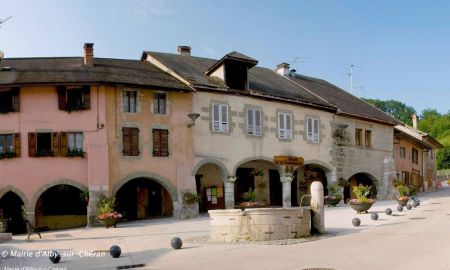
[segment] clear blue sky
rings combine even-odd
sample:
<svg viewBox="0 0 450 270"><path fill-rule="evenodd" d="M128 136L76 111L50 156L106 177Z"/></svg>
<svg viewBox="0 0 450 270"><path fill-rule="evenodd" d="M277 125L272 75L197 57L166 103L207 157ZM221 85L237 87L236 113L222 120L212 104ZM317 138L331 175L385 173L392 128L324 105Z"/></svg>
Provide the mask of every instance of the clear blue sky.
<svg viewBox="0 0 450 270"><path fill-rule="evenodd" d="M218 58L229 52L236 50L259 60L259 65L271 68L282 62L293 62L297 56L302 60L291 65L301 74L322 78L349 91L348 67L344 64L354 64L361 67L354 71L354 94L360 97L362 93L360 87L364 87L365 97L399 100L414 107L419 112L430 107L442 113L449 112L450 106L450 1L379 1L319 1L240 1L234 0L215 1L136 0L100 1L0 0L0 18L14 16L0 27L0 50L4 51L6 57L81 56L84 42L95 42L95 57L139 59L143 50L175 52L178 45L190 45L194 56Z"/></svg>

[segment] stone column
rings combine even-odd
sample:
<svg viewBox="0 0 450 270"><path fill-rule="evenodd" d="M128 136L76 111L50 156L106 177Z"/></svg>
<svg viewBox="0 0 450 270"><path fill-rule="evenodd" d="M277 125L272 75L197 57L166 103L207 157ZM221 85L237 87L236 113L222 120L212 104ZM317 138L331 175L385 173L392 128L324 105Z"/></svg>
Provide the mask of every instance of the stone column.
<svg viewBox="0 0 450 270"><path fill-rule="evenodd" d="M288 174L285 175L280 177L280 179L282 183L282 188L283 204L283 208L290 208L291 206L291 183L293 179L292 175L286 175Z"/></svg>
<svg viewBox="0 0 450 270"><path fill-rule="evenodd" d="M312 222L311 226L313 231L317 232L322 234L326 232L325 230L324 213L324 205L323 186L321 182L319 181L314 181L311 185L311 204L312 218Z"/></svg>
<svg viewBox="0 0 450 270"><path fill-rule="evenodd" d="M26 208L26 217L30 223L31 224L35 226L36 226L35 221L35 206L29 205L27 205Z"/></svg>
<svg viewBox="0 0 450 270"><path fill-rule="evenodd" d="M235 205L234 190L234 184L237 178L238 177L232 176L228 176L225 182L224 181L224 186L225 204L225 208L228 209L234 209Z"/></svg>

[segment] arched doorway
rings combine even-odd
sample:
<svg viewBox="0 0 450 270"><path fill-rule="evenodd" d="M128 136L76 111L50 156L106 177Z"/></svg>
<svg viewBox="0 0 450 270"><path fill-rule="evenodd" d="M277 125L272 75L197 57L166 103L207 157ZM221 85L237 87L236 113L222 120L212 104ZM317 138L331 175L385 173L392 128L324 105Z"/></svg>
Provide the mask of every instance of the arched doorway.
<svg viewBox="0 0 450 270"><path fill-rule="evenodd" d="M257 201L264 202L268 205L281 207L283 205L282 184L280 180L280 175L277 167L273 163L266 160L261 160L257 159L257 160L248 161L241 164L239 166L236 170L236 174L237 179L234 186L235 190L235 199L236 203L244 202L243 195L251 189L255 192Z"/></svg>
<svg viewBox="0 0 450 270"><path fill-rule="evenodd" d="M118 212L122 213L125 220L133 220L173 216L173 202L169 193L161 184L154 180L146 178L135 178L125 183L116 193L116 208Z"/></svg>
<svg viewBox="0 0 450 270"><path fill-rule="evenodd" d="M22 212L22 208L24 204L23 200L15 193L11 191L9 191L1 197L0 202L0 218L7 219L7 228L6 232L9 232L13 234L18 234L25 233L26 229Z"/></svg>
<svg viewBox="0 0 450 270"><path fill-rule="evenodd" d="M199 204L199 209L200 213L204 213L209 210L220 209L225 209L225 203L224 184L223 180L224 176L224 169L217 164L213 163L206 163L199 168L195 174L196 185L196 189L197 193L200 197Z"/></svg>
<svg viewBox="0 0 450 270"><path fill-rule="evenodd" d="M370 198L374 198L375 199L377 197L376 180L373 176L367 173L357 173L353 175L348 179L348 184L345 186L344 191L344 201L348 201L347 200L356 198L356 197L352 190L354 186L362 185L367 186L371 186Z"/></svg>
<svg viewBox="0 0 450 270"><path fill-rule="evenodd" d="M327 187L328 183L327 173L329 170L320 165L314 164L308 164L298 168L294 174L296 177L298 184L298 196L297 194L298 205L300 205L300 201L303 196L312 194L310 189L312 182L316 181L320 181L323 186L324 196L328 195L328 191ZM302 200L302 205L309 205L310 200L309 197L304 197L303 202Z"/></svg>
<svg viewBox="0 0 450 270"><path fill-rule="evenodd" d="M71 185L63 184L59 184L51 187L41 194L37 200L35 207L35 225L42 230L51 230L86 226L87 220L87 204L83 196L83 191L80 189Z"/></svg>

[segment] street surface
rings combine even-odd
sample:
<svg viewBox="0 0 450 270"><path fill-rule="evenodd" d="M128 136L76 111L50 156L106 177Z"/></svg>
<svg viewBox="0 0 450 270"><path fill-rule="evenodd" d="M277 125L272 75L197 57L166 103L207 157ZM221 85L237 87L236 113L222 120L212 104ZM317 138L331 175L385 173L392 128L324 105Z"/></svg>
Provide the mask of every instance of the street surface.
<svg viewBox="0 0 450 270"><path fill-rule="evenodd" d="M442 189L421 195L421 206L397 213L395 201L378 201L369 211L379 213L379 221L372 221L369 214L358 215L349 206L341 205L335 208L326 208L325 221L328 233L320 240L298 243L287 242L283 245L257 244L220 244L204 241L196 242L191 240L205 238L209 233L209 222L208 217L182 221L173 218L122 223L116 228L105 229L101 227L73 229L43 233L41 240L34 234L31 241L23 235L13 237L13 241L0 244L0 269L15 269L12 267L30 267L22 269L53 269L47 267L58 267L62 269L116 269L116 267L143 264L139 269L209 269L213 270L228 269L299 269L322 268L345 270L423 269L450 270L450 186ZM59 264L51 264L46 253L50 250L57 250L65 254ZM170 246L170 240L177 235L186 241L181 250L173 250ZM111 245L120 245L123 255L117 259L110 258L108 251ZM351 222L353 217L361 218L361 227L352 227ZM389 206L393 211L393 216L387 216L383 210ZM24 251L15 254L14 250Z"/></svg>

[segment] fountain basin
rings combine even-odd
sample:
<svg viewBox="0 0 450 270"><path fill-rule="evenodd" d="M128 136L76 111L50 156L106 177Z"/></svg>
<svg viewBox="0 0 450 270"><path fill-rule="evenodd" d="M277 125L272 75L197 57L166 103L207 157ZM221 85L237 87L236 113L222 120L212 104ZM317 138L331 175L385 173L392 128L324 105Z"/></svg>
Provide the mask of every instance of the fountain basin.
<svg viewBox="0 0 450 270"><path fill-rule="evenodd" d="M254 208L242 210L238 209L214 210L208 211L211 219L211 241L217 241L231 242L240 241L263 241L287 239L306 237L310 235L311 223L310 207L294 207L292 208Z"/></svg>

